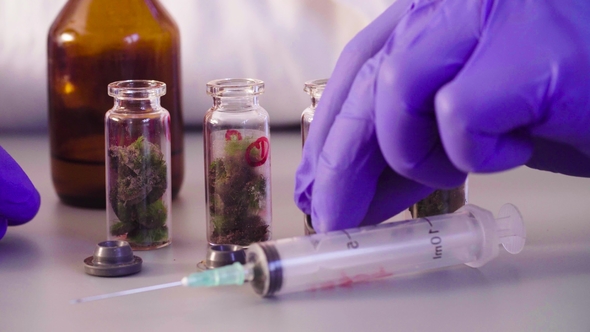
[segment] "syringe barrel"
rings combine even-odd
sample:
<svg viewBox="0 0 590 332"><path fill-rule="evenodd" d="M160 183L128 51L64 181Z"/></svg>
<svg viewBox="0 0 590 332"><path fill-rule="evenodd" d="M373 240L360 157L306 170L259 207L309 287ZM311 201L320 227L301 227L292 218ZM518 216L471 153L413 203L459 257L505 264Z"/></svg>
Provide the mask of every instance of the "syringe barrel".
<svg viewBox="0 0 590 332"><path fill-rule="evenodd" d="M490 212L473 205L467 205L455 213L367 227L285 239L254 244L249 248L248 261L256 264L253 286L258 293L264 296L300 291L312 291L340 287L347 287L356 282L364 282L386 277L461 264L468 264L474 267L481 266L497 255L499 243L495 228L495 220Z"/></svg>

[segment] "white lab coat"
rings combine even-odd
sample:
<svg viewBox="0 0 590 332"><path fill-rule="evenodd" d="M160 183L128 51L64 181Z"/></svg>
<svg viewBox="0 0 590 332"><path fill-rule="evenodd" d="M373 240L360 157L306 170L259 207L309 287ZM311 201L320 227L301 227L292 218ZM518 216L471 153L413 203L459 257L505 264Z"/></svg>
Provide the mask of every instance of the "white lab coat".
<svg viewBox="0 0 590 332"><path fill-rule="evenodd" d="M181 31L183 100L185 123L191 126L200 126L205 112L211 105L211 98L205 94L205 83L212 79L230 77L251 77L266 81L266 91L260 99L261 104L270 114L271 126L296 125L303 110L309 103L309 98L303 91L303 82L312 79L329 77L339 55L346 42L390 5L394 0L160 0L176 20ZM47 128L46 53L46 38L49 27L66 0L0 0L0 132L33 130Z"/></svg>

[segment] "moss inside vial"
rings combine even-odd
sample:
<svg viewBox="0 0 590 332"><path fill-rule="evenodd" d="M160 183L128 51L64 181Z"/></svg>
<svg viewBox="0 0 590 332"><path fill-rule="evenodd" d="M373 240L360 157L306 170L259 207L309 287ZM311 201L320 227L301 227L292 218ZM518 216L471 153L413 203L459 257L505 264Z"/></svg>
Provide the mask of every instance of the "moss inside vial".
<svg viewBox="0 0 590 332"><path fill-rule="evenodd" d="M208 189L210 197L209 207L212 226L211 242L219 244L227 244L248 245L252 243L267 240L269 235L269 226L266 220L259 216L260 212L265 208L266 197L267 179L257 171L256 167L262 165L266 160L265 149L260 141L247 138L242 139L236 135L227 139L223 157L215 159L210 164L208 170Z"/></svg>
<svg viewBox="0 0 590 332"><path fill-rule="evenodd" d="M412 206L410 210L413 218L419 218L443 214L453 213L460 208L465 205L465 185L462 185L456 188L448 190L444 190L440 189L435 191L425 198Z"/></svg>
<svg viewBox="0 0 590 332"><path fill-rule="evenodd" d="M109 149L111 175L109 193L109 201L119 221L110 226L111 235L119 237L126 236L127 241L137 246L151 246L168 240L168 230L166 224L168 212L162 198L167 189L167 165L159 147L140 136L136 141L127 146L114 146Z"/></svg>

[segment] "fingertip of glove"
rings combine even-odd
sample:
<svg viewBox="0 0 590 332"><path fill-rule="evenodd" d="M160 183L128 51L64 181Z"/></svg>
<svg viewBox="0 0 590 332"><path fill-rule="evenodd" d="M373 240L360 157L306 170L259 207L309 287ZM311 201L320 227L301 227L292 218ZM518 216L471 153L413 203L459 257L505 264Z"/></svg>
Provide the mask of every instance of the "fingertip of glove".
<svg viewBox="0 0 590 332"><path fill-rule="evenodd" d="M30 202L30 210L31 212L29 220L35 217L39 211L41 204L41 197L39 192L38 192L36 188L33 193L32 198Z"/></svg>
<svg viewBox="0 0 590 332"><path fill-rule="evenodd" d="M1 239L5 236L7 229L8 222L7 219L0 217L0 239Z"/></svg>
<svg viewBox="0 0 590 332"><path fill-rule="evenodd" d="M295 179L295 186L294 190L293 195L294 202L298 208L306 214L310 214L311 196L310 194L312 185L311 187L310 181L306 180L307 177L304 175L300 175L298 170Z"/></svg>
<svg viewBox="0 0 590 332"><path fill-rule="evenodd" d="M339 224L338 223L330 222L330 221L325 219L325 218L320 217L316 210L312 208L312 211L311 216L313 229L318 233L324 233L328 232L342 229L343 228L339 228Z"/></svg>
<svg viewBox="0 0 590 332"><path fill-rule="evenodd" d="M306 214L310 214L310 201L308 196L303 193L295 191L294 196L294 201L296 205L302 212Z"/></svg>
<svg viewBox="0 0 590 332"><path fill-rule="evenodd" d="M25 216L26 217L26 221L29 221L33 219L37 214L40 208L41 202L41 197L39 193L35 188L32 193L31 198L28 202L27 207L27 212Z"/></svg>
<svg viewBox="0 0 590 332"><path fill-rule="evenodd" d="M296 206L306 214L311 214L310 204L311 206L311 192L313 185L314 164L309 156L311 153L306 153L305 148L299 165L298 166L294 178L294 187L293 196ZM309 148L308 144L305 145Z"/></svg>
<svg viewBox="0 0 590 332"><path fill-rule="evenodd" d="M40 208L41 200L39 193L34 187L30 193L29 197L22 201L18 205L18 211L13 212L13 213L8 220L8 226L15 226L23 224L33 219L37 214Z"/></svg>
<svg viewBox="0 0 590 332"><path fill-rule="evenodd" d="M312 224L313 228L316 233L325 233L329 231L331 231L327 226L316 217L315 218L313 213L312 216Z"/></svg>
<svg viewBox="0 0 590 332"><path fill-rule="evenodd" d="M330 211L326 209L318 208L314 206L311 210L312 222L313 227L316 232L320 233L324 233L332 231L354 228L359 226L359 222L358 218L352 217L348 217L348 215L354 215L353 211L349 211L342 214L344 216L336 216ZM351 206L351 210L355 208Z"/></svg>
<svg viewBox="0 0 590 332"><path fill-rule="evenodd" d="M6 219L9 226L19 225L27 222L34 218L39 210L41 198L39 193L27 175L14 159L0 145L0 186L4 190L0 192L0 211L2 217Z"/></svg>

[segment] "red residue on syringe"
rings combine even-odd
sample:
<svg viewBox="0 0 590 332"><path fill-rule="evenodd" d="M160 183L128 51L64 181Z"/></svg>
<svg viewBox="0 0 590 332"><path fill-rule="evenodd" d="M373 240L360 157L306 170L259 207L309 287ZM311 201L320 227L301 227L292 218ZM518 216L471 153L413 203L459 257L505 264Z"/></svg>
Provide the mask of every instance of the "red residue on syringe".
<svg viewBox="0 0 590 332"><path fill-rule="evenodd" d="M386 271L383 267L380 267L378 271L372 274L358 274L351 276L347 275L346 272L342 272L340 278L333 280L323 282L316 286L312 286L308 291L314 292L319 290L323 290L339 288L349 288L353 286L353 284L367 282L379 279L393 276L394 274Z"/></svg>

